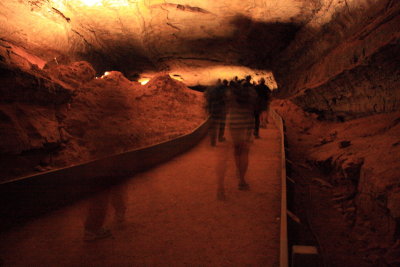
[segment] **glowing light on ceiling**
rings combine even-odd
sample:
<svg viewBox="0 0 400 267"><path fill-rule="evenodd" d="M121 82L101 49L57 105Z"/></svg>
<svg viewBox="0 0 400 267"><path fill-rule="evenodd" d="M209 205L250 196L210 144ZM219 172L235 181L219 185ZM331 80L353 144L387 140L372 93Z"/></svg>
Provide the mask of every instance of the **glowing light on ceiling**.
<svg viewBox="0 0 400 267"><path fill-rule="evenodd" d="M273 90L278 88L278 86L273 75L272 71L266 70L252 69L247 67L234 65L215 65L217 66L191 67L183 68L177 67L170 70L171 72L170 77L182 81L188 86L203 85L215 85L218 79L227 79L228 81L232 80L236 76L240 79L244 79L248 75L252 75L252 80L258 83L261 78L264 78L267 85Z"/></svg>
<svg viewBox="0 0 400 267"><path fill-rule="evenodd" d="M77 0L81 2L81 4L91 7L97 6L114 7L129 6L129 1L127 0ZM131 1L132 3L136 3L138 1Z"/></svg>
<svg viewBox="0 0 400 267"><path fill-rule="evenodd" d="M129 1L127 0L103 0L104 4L108 6L115 7L125 6L129 6ZM133 3L138 1L131 1Z"/></svg>
<svg viewBox="0 0 400 267"><path fill-rule="evenodd" d="M143 85L147 84L150 80L150 78L141 78L138 80L139 84L140 82L142 86Z"/></svg>
<svg viewBox="0 0 400 267"><path fill-rule="evenodd" d="M97 6L102 4L102 0L81 0L83 4L84 4L88 6Z"/></svg>

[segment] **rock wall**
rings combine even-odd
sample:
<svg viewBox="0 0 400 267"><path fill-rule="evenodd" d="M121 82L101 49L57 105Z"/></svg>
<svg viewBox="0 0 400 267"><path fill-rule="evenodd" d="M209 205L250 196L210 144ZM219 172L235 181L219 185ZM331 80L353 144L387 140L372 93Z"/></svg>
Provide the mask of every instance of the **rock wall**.
<svg viewBox="0 0 400 267"><path fill-rule="evenodd" d="M33 68L32 70L26 71L16 68L12 68L0 66L1 77L0 96L0 159L1 179L8 177L13 177L34 171L39 166L48 166L50 159L49 154L62 147L65 141L61 131L60 123L62 111L72 99L73 95L73 91L71 87L65 87L58 81L52 80L46 72Z"/></svg>
<svg viewBox="0 0 400 267"><path fill-rule="evenodd" d="M308 88L301 94L293 98L294 102L305 110L317 113L321 119L341 120L341 121L373 114L400 110L400 40L396 42L385 46L364 61L364 64L355 67L349 70L345 70L322 85L314 88Z"/></svg>
<svg viewBox="0 0 400 267"><path fill-rule="evenodd" d="M400 182L397 170L400 166L399 156L400 126L400 2L387 0L377 1L334 1L324 2L313 18L297 33L293 42L284 50L275 66L275 76L280 87L278 97L289 99L275 105L286 121L291 149L306 159L304 163L320 170L331 187L331 194L328 198L343 216L348 225L348 235L352 242L361 244L359 251L363 253L368 266L397 266L399 262L400 222L398 205L399 201Z"/></svg>
<svg viewBox="0 0 400 267"><path fill-rule="evenodd" d="M366 260L370 262L370 266L380 266L385 263L389 266L396 266L399 262L400 216L399 212L400 194L400 182L398 172L400 165L399 157L400 153L400 115L399 111L368 116L343 122L322 121L318 119L316 114L306 112L289 100L277 100L271 105L284 117L289 144L289 154L298 154L294 164L311 169L319 169L323 174L323 185L329 185L329 193L326 197L342 215L342 220L347 223L347 236L362 247L356 249L365 254ZM330 218L326 218L324 229L332 229L337 226L329 224ZM304 177L309 184L315 182L313 177ZM331 250L324 253L331 254Z"/></svg>
<svg viewBox="0 0 400 267"><path fill-rule="evenodd" d="M349 119L381 112L387 112L399 109L399 87L400 76L399 69L400 3L396 1L384 0L380 1L328 1L315 15L313 19L298 32L295 39L283 53L276 67L277 71L276 75L281 86L281 96L290 97L297 104L305 109L319 114L321 118L334 119Z"/></svg>

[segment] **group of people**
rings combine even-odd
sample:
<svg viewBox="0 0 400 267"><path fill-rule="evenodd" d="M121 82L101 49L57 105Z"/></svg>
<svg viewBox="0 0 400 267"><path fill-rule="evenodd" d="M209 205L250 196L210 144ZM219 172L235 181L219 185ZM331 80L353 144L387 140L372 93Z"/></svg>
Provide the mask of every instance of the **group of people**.
<svg viewBox="0 0 400 267"><path fill-rule="evenodd" d="M267 111L270 100L270 90L262 78L257 85L251 82L252 77L248 75L245 79L239 80L236 76L232 81L223 80L219 80L215 86L205 91L205 95L207 104L206 108L211 118L210 137L211 135L211 145L216 147L217 141L221 142L225 142L225 125L229 127L233 143L235 163L237 167L239 176L239 190L249 190L249 185L245 179L245 174L247 170L250 140L253 136L259 139L260 117L263 112ZM125 219L126 207L126 200L125 185L123 184L112 188L94 197L88 208L88 213L84 225L85 232L84 237L84 241L92 241L112 236L111 232L103 227L106 217L109 204L114 208L116 221L117 225L122 225ZM221 156L217 165L218 188L217 197L221 200L225 199L224 184L224 177L226 169L226 151L221 150Z"/></svg>
<svg viewBox="0 0 400 267"><path fill-rule="evenodd" d="M260 138L259 132L260 126L260 115L267 112L271 96L271 91L265 83L265 81L262 77L258 83L252 83L252 77L248 75L245 79L241 80L236 77L230 81L225 80L217 82L217 85L206 90L205 94L206 100L206 109L210 116L211 120L210 134L211 146L216 146L217 140L220 142L225 142L225 126L228 125L231 135L233 144L235 163L237 167L239 176L239 190L246 190L250 188L245 179L246 170L247 172L249 148L252 137ZM224 167L218 166L217 174L219 177L219 185L218 198L224 198L223 185ZM226 165L223 161L220 165Z"/></svg>
<svg viewBox="0 0 400 267"><path fill-rule="evenodd" d="M229 81L225 80L218 80L217 85L206 90L205 95L207 101L206 108L212 120L210 131L211 141L212 146L216 146L217 138L221 142L225 141L225 129L227 117L227 114L235 114L238 108L246 110L246 114L242 114L241 119L244 119L245 115L248 124L238 128L253 129L253 134L255 138L260 138L259 131L261 114L267 112L271 96L271 90L265 83L265 79L261 78L257 85L255 82L251 83L252 77L247 75L245 79L240 79L236 76L233 80ZM238 122L235 120L239 119L231 116L230 121L230 126L236 128ZM250 112L252 118L250 120Z"/></svg>

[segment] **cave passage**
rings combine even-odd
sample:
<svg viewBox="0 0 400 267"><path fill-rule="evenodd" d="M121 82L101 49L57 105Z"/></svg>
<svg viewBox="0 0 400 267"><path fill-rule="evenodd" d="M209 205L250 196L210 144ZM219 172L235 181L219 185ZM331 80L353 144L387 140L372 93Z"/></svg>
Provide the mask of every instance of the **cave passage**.
<svg viewBox="0 0 400 267"><path fill-rule="evenodd" d="M322 258L327 266L359 267L400 266L400 1L394 0L134 0L0 0L0 182L80 164L167 141L189 133L206 120L203 89L215 85L217 79L251 75L257 80L263 77L274 91L270 108L283 118L286 131L287 157L290 161L290 180L294 181L291 212L314 232ZM275 223L276 216L268 213L275 200L270 199L278 190L271 192L260 181L273 182L269 172L258 175L250 192L229 191L227 203L215 202L215 186L208 147L203 143L187 154L164 165L127 182L128 222L125 229L111 229L115 238L90 246L82 245L82 224L88 200L45 216L11 232L2 234L0 265L43 265L43 261L51 265L98 265L110 261L111 265L134 263L152 265L164 265L163 259L183 265L198 262L204 265L276 265L276 253L256 248L275 248L274 232L263 232L257 223L264 223L264 231L269 231L267 222ZM278 158L277 151L268 148L275 145L272 127L264 133L271 141L263 148L264 139L254 141L250 171L255 169L254 162ZM17 197L2 187L10 204L23 202L33 189ZM215 218L196 216L208 207ZM244 206L258 201L262 202L257 210ZM254 245L253 255L239 255ZM235 175L226 178L227 187ZM100 195L99 204L105 202ZM167 238L177 234L177 239Z"/></svg>
<svg viewBox="0 0 400 267"><path fill-rule="evenodd" d="M251 188L250 192L237 190L237 181L232 151L227 155L228 165L225 181L226 201L221 201L216 198L217 181L215 169L225 145L230 146L230 139L211 148L208 137L190 151L146 172L136 175L119 186L34 220L21 227L0 235L0 257L7 266L105 266L277 266L279 255L280 178L280 135L274 124L269 124L267 129L261 129L261 139L254 140L250 153L250 163L247 177ZM111 228L112 236L92 242L83 242L84 232L83 226L89 211L92 206L99 208L110 199L105 226ZM124 222L115 221L115 215L111 203L118 198L127 209Z"/></svg>

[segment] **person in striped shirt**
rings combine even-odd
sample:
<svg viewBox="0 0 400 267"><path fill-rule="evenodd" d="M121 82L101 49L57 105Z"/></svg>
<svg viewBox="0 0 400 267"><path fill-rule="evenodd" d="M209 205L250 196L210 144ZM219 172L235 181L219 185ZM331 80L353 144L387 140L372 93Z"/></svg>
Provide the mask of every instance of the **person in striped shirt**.
<svg viewBox="0 0 400 267"><path fill-rule="evenodd" d="M243 84L233 83L230 87L227 97L228 123L231 134L233 145L235 162L239 175L239 184L238 186L240 190L248 190L249 186L245 179L245 175L248 168L248 163L249 151L254 128L254 112L256 103L257 95L253 85L251 83L251 76L247 76Z"/></svg>

